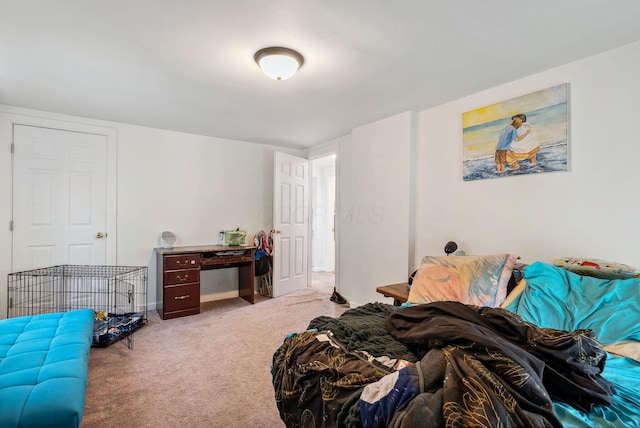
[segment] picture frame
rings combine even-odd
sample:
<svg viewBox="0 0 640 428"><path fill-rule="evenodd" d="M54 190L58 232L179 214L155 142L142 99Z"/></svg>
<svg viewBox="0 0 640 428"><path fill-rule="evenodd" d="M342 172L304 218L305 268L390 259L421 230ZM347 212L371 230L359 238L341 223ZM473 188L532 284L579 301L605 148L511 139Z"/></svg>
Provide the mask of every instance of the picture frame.
<svg viewBox="0 0 640 428"><path fill-rule="evenodd" d="M535 174L568 170L569 116L569 84L565 83L462 113L463 147L463 181L471 181L517 175Z"/></svg>

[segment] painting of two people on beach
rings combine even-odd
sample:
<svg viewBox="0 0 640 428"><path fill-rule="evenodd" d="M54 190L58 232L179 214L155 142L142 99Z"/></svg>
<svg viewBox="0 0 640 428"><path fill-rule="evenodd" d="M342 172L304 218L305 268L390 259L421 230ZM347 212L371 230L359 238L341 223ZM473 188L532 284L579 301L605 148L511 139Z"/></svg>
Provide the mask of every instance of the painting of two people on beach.
<svg viewBox="0 0 640 428"><path fill-rule="evenodd" d="M463 179L467 181L516 175L568 170L568 83L556 86L463 113Z"/></svg>

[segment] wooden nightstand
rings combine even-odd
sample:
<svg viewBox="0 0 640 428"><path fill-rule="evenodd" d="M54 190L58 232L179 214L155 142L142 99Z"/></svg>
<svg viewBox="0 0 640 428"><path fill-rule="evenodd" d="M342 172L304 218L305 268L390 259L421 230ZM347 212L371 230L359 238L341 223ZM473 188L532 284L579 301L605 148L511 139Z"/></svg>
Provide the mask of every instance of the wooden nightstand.
<svg viewBox="0 0 640 428"><path fill-rule="evenodd" d="M394 299L394 305L399 306L407 301L409 294L408 282L403 282L405 283L400 283L377 287L376 291L386 297L390 297Z"/></svg>

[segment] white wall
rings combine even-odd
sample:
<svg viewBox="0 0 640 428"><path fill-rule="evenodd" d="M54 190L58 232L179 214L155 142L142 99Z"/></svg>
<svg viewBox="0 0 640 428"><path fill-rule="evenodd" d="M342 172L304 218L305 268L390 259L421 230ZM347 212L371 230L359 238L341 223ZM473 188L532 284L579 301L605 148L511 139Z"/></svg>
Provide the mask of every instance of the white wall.
<svg viewBox="0 0 640 428"><path fill-rule="evenodd" d="M337 276L338 290L354 305L376 300L375 286L404 281L413 247L413 227L411 223L413 158L415 139L414 126L417 115L413 112L406 112L352 130L351 139L343 141L338 156L339 202L337 212L337 222L339 226L339 260Z"/></svg>
<svg viewBox="0 0 640 428"><path fill-rule="evenodd" d="M637 186L640 181L640 139L635 131L640 90L640 43L636 43L475 94L419 113L405 113L356 129L353 133L328 143L323 149L337 147L338 199L336 286L354 304L385 299L375 293L375 286L403 281L424 254L442 254L446 241L454 239L467 254L518 253L525 262L548 261L564 255L597 257L640 266L640 253L636 250L640 227L637 219L640 208ZM251 233L271 227L272 159L273 147L0 106L0 319L6 308L6 275L10 272L11 236L9 231L11 187L10 127L2 111L117 129L118 146L117 255L118 264L150 265L158 233L168 228L178 234L178 245L215 243L217 230L241 226ZM466 182L462 181L462 144L461 113L565 82L570 84L570 171ZM218 271L218 286L202 293L231 293L236 284L233 272ZM155 303L155 272L151 268L149 302ZM417 122L415 157L411 147ZM393 239L379 240L388 232Z"/></svg>
<svg viewBox="0 0 640 428"><path fill-rule="evenodd" d="M637 240L640 235L638 185L640 181L640 137L635 129L640 111L640 42L572 63L482 92L420 113L419 125L416 227L416 266L423 255L442 255L445 242L453 239L466 254L515 253L528 263L538 260L550 262L561 256L585 256L599 258L640 266ZM464 182L462 178L462 113L470 110L565 82L570 84L570 116L569 171Z"/></svg>
<svg viewBox="0 0 640 428"><path fill-rule="evenodd" d="M523 262L548 261L565 256L600 258L640 266L640 254L637 250L637 239L640 235L638 184L640 180L640 138L634 130L640 111L640 42L629 45L494 88L418 113L415 175L408 184L404 177L398 182L396 174L404 172L404 152L398 159L396 150L405 150L404 142L411 133L411 124L394 122L395 116L354 130L352 137L339 140L338 184L340 217L339 230L338 290L354 305L375 301L392 302L373 291L377 286L405 281L424 255L444 255L444 244L453 239L466 254L512 253L521 256ZM569 171L464 182L462 176L462 113L478 108L562 83L570 83ZM369 203L366 198L392 198L408 193L416 197L409 200L409 212L401 208L397 230L410 227L409 266L405 267L395 259L406 254L406 244L402 242L379 241L380 235L393 233L393 223L363 225L343 213ZM385 160L390 167L382 176L374 173ZM381 183L386 186L383 176L397 187L377 189ZM387 209L394 205L384 202Z"/></svg>
<svg viewBox="0 0 640 428"><path fill-rule="evenodd" d="M249 240L259 229L270 230L272 226L273 151L278 150L301 156L300 152L275 147L116 123L91 120L0 105L0 148L0 164L1 168L0 199L0 226L0 318L6 317L6 278L11 269L11 234L8 229L11 212L11 157L9 150L11 139L11 122L18 116L41 118L49 124L52 119L63 129L80 123L115 129L117 134L117 232L115 237L110 234L109 239L116 239L116 264L149 266L149 306L156 307L154 248L158 246L158 234L164 230L172 230L177 236L176 245L204 245L217 243L218 231L238 227L247 231ZM202 290L203 300L237 296L237 268L204 272Z"/></svg>

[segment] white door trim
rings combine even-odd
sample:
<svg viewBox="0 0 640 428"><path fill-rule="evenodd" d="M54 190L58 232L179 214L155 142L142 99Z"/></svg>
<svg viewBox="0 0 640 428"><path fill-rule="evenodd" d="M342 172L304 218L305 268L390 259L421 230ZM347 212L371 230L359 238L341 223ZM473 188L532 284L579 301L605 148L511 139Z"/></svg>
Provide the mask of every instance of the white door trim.
<svg viewBox="0 0 640 428"><path fill-rule="evenodd" d="M0 114L10 121L12 132L14 125L24 125L55 129L66 131L87 133L105 136L107 140L107 193L106 197L107 203L107 225L106 230L108 237L107 241L106 254L107 265L117 265L117 129L66 121L6 112L0 112ZM13 176L13 166L12 164L11 176ZM11 135L11 143L13 143L13 135ZM12 196L8 202L12 203ZM10 265L14 264L12 259Z"/></svg>

